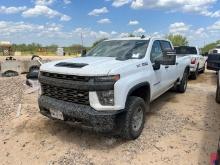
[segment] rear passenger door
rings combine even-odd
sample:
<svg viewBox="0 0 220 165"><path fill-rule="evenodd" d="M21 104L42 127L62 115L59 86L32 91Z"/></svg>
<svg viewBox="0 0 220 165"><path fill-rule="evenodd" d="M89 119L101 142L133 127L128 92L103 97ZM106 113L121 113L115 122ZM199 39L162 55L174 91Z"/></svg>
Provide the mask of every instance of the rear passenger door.
<svg viewBox="0 0 220 165"><path fill-rule="evenodd" d="M166 91L169 87L173 86L173 84L177 79L177 75L178 71L177 70L176 71L177 67L176 65L169 65L165 66L161 66L165 69L165 71L162 78L163 78L164 84L166 89L165 89ZM163 40L160 41L163 52L164 51L174 50L173 49L171 45L170 42Z"/></svg>

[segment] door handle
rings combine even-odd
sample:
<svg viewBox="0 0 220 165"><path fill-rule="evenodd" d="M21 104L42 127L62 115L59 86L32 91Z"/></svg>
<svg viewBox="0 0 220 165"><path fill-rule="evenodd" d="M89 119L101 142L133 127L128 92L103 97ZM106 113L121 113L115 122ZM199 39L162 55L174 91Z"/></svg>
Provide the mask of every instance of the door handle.
<svg viewBox="0 0 220 165"><path fill-rule="evenodd" d="M165 66L165 69L169 68L169 66Z"/></svg>

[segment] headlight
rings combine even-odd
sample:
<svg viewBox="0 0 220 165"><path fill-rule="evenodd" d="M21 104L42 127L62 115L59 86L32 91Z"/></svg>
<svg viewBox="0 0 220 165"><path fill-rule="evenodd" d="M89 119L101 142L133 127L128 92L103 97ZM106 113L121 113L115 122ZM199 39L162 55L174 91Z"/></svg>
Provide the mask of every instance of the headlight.
<svg viewBox="0 0 220 165"><path fill-rule="evenodd" d="M110 82L108 81L112 82L115 82L119 80L120 79L120 75L115 75L111 76L105 76L95 77L95 81L98 82Z"/></svg>
<svg viewBox="0 0 220 165"><path fill-rule="evenodd" d="M113 106L114 104L114 91L112 90L108 91L97 91L98 98L101 105L108 106Z"/></svg>

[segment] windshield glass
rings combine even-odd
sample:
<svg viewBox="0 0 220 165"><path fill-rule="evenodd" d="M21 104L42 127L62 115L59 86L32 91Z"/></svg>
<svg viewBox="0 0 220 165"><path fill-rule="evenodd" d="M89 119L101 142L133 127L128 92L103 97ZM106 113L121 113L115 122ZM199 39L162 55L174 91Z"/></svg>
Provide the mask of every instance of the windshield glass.
<svg viewBox="0 0 220 165"><path fill-rule="evenodd" d="M147 40L112 40L110 41L105 41L99 44L93 49L89 52L88 52L86 56L99 57L115 57L115 58L120 60L133 59L139 59L144 57L145 56L149 41Z"/></svg>
<svg viewBox="0 0 220 165"><path fill-rule="evenodd" d="M185 55L193 54L197 54L197 51L195 47L181 46L179 47L175 47L176 54Z"/></svg>

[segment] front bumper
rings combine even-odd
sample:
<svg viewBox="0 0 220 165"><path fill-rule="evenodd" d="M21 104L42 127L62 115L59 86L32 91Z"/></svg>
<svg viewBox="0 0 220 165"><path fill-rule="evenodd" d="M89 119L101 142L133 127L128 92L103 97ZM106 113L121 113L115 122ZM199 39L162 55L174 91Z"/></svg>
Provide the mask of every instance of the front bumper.
<svg viewBox="0 0 220 165"><path fill-rule="evenodd" d="M41 96L38 100L40 110L41 114L50 118L52 118L49 109L51 109L60 111L63 113L64 119L65 121L80 122L85 125L92 126L95 130L103 132L109 132L115 130L117 127L117 121L119 117L123 112L124 111L97 111L91 107L90 106L73 103L68 102L60 100L59 100L45 96Z"/></svg>

